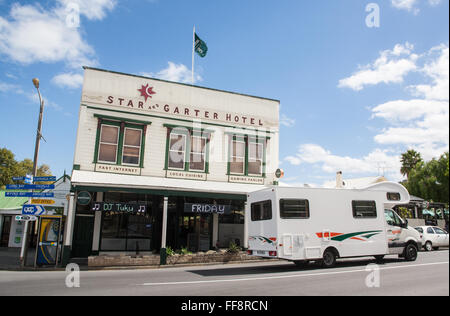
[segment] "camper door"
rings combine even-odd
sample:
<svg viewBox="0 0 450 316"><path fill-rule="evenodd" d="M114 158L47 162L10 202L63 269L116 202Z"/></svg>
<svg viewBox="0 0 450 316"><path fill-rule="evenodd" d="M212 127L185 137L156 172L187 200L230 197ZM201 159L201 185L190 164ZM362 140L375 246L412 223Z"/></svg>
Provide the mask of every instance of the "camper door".
<svg viewBox="0 0 450 316"><path fill-rule="evenodd" d="M402 239L402 233L403 229L402 226L403 222L401 219L394 211L388 209L384 211L387 224L386 229L387 237L388 239L389 253L394 254L399 254L403 252L404 246Z"/></svg>

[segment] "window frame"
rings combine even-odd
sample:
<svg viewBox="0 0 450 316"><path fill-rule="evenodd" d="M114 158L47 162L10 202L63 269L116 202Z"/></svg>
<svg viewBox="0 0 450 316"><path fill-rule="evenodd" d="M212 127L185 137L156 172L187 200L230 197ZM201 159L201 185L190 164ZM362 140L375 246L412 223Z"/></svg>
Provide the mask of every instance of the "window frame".
<svg viewBox="0 0 450 316"><path fill-rule="evenodd" d="M357 219L374 219L378 217L378 212L377 208L376 201L372 200L352 200L352 213L354 218ZM373 203L373 205L375 212L375 216L357 216L357 212L356 207L358 207L357 203ZM360 205L359 207L361 207Z"/></svg>
<svg viewBox="0 0 450 316"><path fill-rule="evenodd" d="M121 120L117 117L117 121L112 118L103 119L102 116L95 115L98 119L96 140L95 142L94 157L93 164L99 164L97 163L108 165L129 166L139 168L144 168L145 150L145 144L147 133L147 126L151 124L151 122L145 122L130 123L130 122ZM114 163L112 162L103 161L99 160L100 153L101 135L102 127L106 125L118 128L118 143L116 153L116 160ZM141 132L140 146L139 159L139 164L123 164L123 152L125 133L125 128L140 130Z"/></svg>
<svg viewBox="0 0 450 316"><path fill-rule="evenodd" d="M400 201L401 199L401 194L398 192L388 192L386 193L387 197L387 200L390 201ZM393 197L394 195L394 199Z"/></svg>
<svg viewBox="0 0 450 316"><path fill-rule="evenodd" d="M273 217L273 213L272 200L264 200L266 201L261 201L252 203L250 207L250 218L252 222L273 220L272 219ZM254 211L254 206L256 206L257 205L261 205L261 212L260 216L256 219L255 220ZM264 210L263 206L268 203L270 206L270 217L265 217Z"/></svg>
<svg viewBox="0 0 450 316"><path fill-rule="evenodd" d="M145 132L141 129L126 126L125 125L123 134L122 151L122 158L121 156L122 165L129 166L140 166L141 164L142 147L143 137L143 132ZM139 148L138 164L125 163L123 162L124 154L124 147ZM130 145L126 145L125 143L126 133L127 130L136 130L140 132L140 136L139 141L140 142L139 146Z"/></svg>
<svg viewBox="0 0 450 316"><path fill-rule="evenodd" d="M191 127L179 126L164 124L167 129L166 140L166 146L165 161L164 170L183 171L185 172L209 174L209 156L211 136L212 130L196 129ZM185 147L184 164L184 168L177 169L169 166L170 140L172 134L176 134L181 135L185 137ZM205 140L204 165L204 169L202 171L190 168L190 159L192 143L192 137L199 137Z"/></svg>
<svg viewBox="0 0 450 316"><path fill-rule="evenodd" d="M310 204L308 199L281 199L279 200L280 218L283 219L289 220L292 219L309 219L311 215L310 210ZM301 216L289 217L283 216L283 204L281 204L285 201L303 201L307 203L305 203L306 211L306 216Z"/></svg>
<svg viewBox="0 0 450 316"><path fill-rule="evenodd" d="M195 133L191 133L190 138L189 159L188 164L189 162L189 171L192 172L198 172L205 173L207 165L207 153L208 137L200 134ZM203 169L191 169L191 155L194 155L192 154L198 155L200 154L203 158ZM205 145L203 148L204 152L194 152L192 151L193 147L193 138L198 138L200 139L200 143L202 143L202 140L205 140Z"/></svg>
<svg viewBox="0 0 450 316"><path fill-rule="evenodd" d="M117 164L118 162L119 155L120 139L121 130L120 132L120 126L114 125L109 122L107 123L101 123L98 140L98 149L96 159L97 162L107 164ZM114 162L110 161L106 161L100 160L101 146L102 144L111 145L115 145L116 147L115 160ZM116 144L110 143L105 143L101 141L104 126L111 127L117 129L117 142Z"/></svg>
<svg viewBox="0 0 450 316"><path fill-rule="evenodd" d="M248 152L247 171L248 175L251 176L262 177L264 172L263 168L264 164L264 154L265 156L264 147L264 143L259 141L258 139L252 138L254 139L250 138L248 140ZM260 172L259 174L254 173L250 173L249 166L252 161L250 155L250 148L251 144L256 145L256 156L258 156L258 146L261 146L262 157L259 159L255 158L255 162L259 161L260 159L261 163Z"/></svg>
<svg viewBox="0 0 450 316"><path fill-rule="evenodd" d="M258 178L266 178L266 167L267 145L268 147L267 141L270 137L262 137L258 136L229 133L225 133L229 135L228 146L228 151L227 176L242 176ZM232 158L235 157L242 158L237 156L232 156L233 152L233 142L240 142L244 143L244 149L245 153L243 158L244 162L244 173L236 173L231 171ZM256 144L262 146L261 171L261 174L254 174L249 172L250 152L250 143Z"/></svg>
<svg viewBox="0 0 450 316"><path fill-rule="evenodd" d="M229 170L229 174L232 175L237 175L241 176L246 175L246 174L247 146L245 139L236 137L231 140L230 144L229 163L228 161ZM231 163L233 163L232 158L238 159L242 159L242 173L232 172L231 171ZM235 154L233 149L234 147L234 143L237 143L244 144L244 152L242 157Z"/></svg>
<svg viewBox="0 0 450 316"><path fill-rule="evenodd" d="M187 160L186 161L187 150L187 145L188 147L187 140L187 135L184 134L179 132L174 131L176 132L171 131L169 134L169 141L168 139L169 144L167 154L167 165L169 170L175 170L179 171L181 170L185 171L186 170L186 166ZM183 167L181 168L171 167L170 164L170 153L173 152L180 152L180 150L172 150L170 144L172 139L172 135L184 137L184 143L183 158Z"/></svg>

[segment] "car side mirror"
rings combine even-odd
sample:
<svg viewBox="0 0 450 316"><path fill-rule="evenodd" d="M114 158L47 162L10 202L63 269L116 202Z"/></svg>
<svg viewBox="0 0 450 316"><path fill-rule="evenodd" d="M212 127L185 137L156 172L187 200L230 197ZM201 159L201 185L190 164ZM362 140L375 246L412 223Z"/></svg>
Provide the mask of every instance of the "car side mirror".
<svg viewBox="0 0 450 316"><path fill-rule="evenodd" d="M401 227L406 229L407 227L408 229L408 222L406 219L402 222Z"/></svg>

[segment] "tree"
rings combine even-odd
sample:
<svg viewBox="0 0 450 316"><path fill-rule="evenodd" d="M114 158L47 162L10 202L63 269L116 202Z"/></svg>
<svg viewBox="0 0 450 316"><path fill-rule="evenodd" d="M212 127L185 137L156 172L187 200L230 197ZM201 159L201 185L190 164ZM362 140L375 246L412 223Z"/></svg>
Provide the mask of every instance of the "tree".
<svg viewBox="0 0 450 316"><path fill-rule="evenodd" d="M15 160L14 155L11 151L6 148L0 148L0 189L4 189L7 184L14 184L13 177L22 177L28 174L32 174L33 168L33 161L27 158L19 162ZM37 170L37 176L51 176L52 174L49 166L43 163Z"/></svg>
<svg viewBox="0 0 450 316"><path fill-rule="evenodd" d="M15 173L17 169L17 162L14 158L14 154L9 150L5 148L0 148L0 188L5 188L3 187L7 184L12 184L12 177L15 176Z"/></svg>
<svg viewBox="0 0 450 316"><path fill-rule="evenodd" d="M400 171L404 176L406 175L408 179L411 171L412 170L416 167L418 163L423 162L423 160L420 153L412 149L402 154L401 162L402 164Z"/></svg>
<svg viewBox="0 0 450 316"><path fill-rule="evenodd" d="M418 196L426 200L431 201L449 203L449 153L445 152L439 159L440 160L434 159L426 163L422 161L420 162L410 171L408 180L404 183L410 194Z"/></svg>

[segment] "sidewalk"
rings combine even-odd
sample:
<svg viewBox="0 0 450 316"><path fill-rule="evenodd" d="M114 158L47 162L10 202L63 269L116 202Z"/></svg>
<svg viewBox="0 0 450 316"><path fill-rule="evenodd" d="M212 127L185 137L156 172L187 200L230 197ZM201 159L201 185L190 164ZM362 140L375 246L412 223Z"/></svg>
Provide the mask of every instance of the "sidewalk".
<svg viewBox="0 0 450 316"><path fill-rule="evenodd" d="M20 248L5 248L1 247L0 250L0 270L15 271L33 271L38 270L42 271L51 270L55 270L55 266L42 267L34 268L34 264L36 248L32 248L28 249L27 261L25 268L22 268L20 264ZM83 263L78 263L81 265Z"/></svg>
<svg viewBox="0 0 450 316"><path fill-rule="evenodd" d="M0 270L21 270L20 259L19 261L20 253L20 248L0 248ZM34 248L28 249L27 266L32 267L34 263L35 250Z"/></svg>

